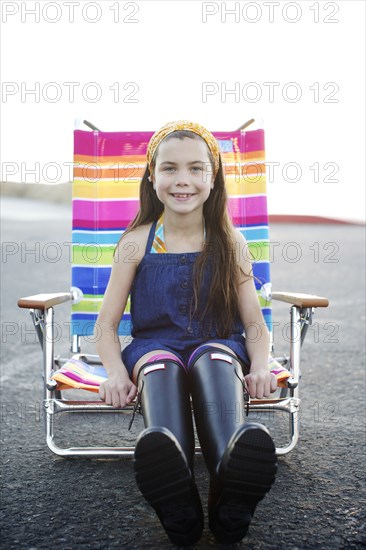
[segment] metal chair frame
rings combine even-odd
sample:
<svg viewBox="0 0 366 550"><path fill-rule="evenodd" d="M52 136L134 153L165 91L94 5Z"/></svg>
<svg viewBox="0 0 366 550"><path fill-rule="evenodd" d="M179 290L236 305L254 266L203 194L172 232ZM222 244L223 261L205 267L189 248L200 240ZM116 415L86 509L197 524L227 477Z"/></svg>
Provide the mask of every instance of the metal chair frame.
<svg viewBox="0 0 366 550"><path fill-rule="evenodd" d="M47 444L50 450L57 455L65 457L83 456L88 457L133 457L134 447L85 446L64 448L57 445L54 438L56 415L88 412L130 414L134 407L134 403L122 409L117 409L100 401L92 400L73 400L64 398L55 381L51 380L53 373L69 359L55 356L54 315L54 307L65 302L77 303L79 298L77 289L72 288L70 292L54 294L42 294L20 299L17 306L29 309L35 329L43 351L43 400L45 415L45 427ZM276 357L277 361L288 368L291 375L287 382L287 388L281 389L279 398L255 400L248 401L246 412L286 412L289 420L289 434L288 443L284 446L275 448L277 455L286 455L296 446L299 436L299 412L301 400L299 396L300 366L300 351L316 307L328 307L328 299L310 295L276 292L271 295L271 300L277 300L291 304L290 311L290 345L289 356ZM99 355L81 355L80 336L73 335L71 343L71 352L75 358L80 358L92 364L101 364ZM237 130L243 130L253 123L255 119L250 119ZM84 119L83 123L94 131L100 131L92 124ZM196 454L202 450L197 445ZM270 349L273 353L273 342Z"/></svg>
<svg viewBox="0 0 366 550"><path fill-rule="evenodd" d="M134 446L120 447L86 446L63 448L57 445L54 439L54 424L55 416L60 414L89 413L95 412L129 414L134 407L134 403L119 410L98 400L71 400L62 397L62 392L57 390L55 382L51 380L51 375L69 359L55 356L54 319L54 305L49 307L30 309L30 314L43 351L43 400L45 415L45 428L47 445L52 452L60 456L67 457L83 456L88 457L132 457L134 452ZM298 416L301 400L299 396L300 364L300 352L309 326L312 322L314 307L302 307L298 305L292 305L290 309L290 355L275 358L290 370L291 376L288 381L288 387L281 390L280 398L271 399L249 400L247 413L256 411L268 413L277 412L284 412L288 414L289 424L289 439L287 445L275 448L277 455L284 455L288 453L296 446L299 436ZM72 339L71 351L73 356L92 364L101 364L99 355L81 354L80 337L75 335ZM56 302L60 303L74 300L73 292L57 296ZM201 449L197 445L195 453L201 453ZM48 301L55 302L51 294ZM275 292L272 298L276 298Z"/></svg>

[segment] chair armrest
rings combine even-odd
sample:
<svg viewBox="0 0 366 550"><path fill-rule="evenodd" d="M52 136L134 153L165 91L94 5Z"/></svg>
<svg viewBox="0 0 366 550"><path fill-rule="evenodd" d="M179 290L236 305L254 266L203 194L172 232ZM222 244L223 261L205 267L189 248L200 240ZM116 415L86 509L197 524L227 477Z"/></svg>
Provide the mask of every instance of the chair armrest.
<svg viewBox="0 0 366 550"><path fill-rule="evenodd" d="M313 307L328 307L329 303L328 299L326 298L308 294L295 293L277 292L273 292L271 296L272 300L276 300L289 303L298 306L302 308Z"/></svg>
<svg viewBox="0 0 366 550"><path fill-rule="evenodd" d="M72 299L72 292L66 293L39 294L30 296L19 299L17 303L18 307L22 308L37 309L44 310L59 304L73 300Z"/></svg>

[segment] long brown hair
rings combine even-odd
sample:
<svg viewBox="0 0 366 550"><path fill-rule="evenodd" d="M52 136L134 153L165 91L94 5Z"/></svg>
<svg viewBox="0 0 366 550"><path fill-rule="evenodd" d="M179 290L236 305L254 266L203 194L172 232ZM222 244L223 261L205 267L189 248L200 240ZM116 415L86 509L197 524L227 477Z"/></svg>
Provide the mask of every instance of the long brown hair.
<svg viewBox="0 0 366 550"><path fill-rule="evenodd" d="M217 334L219 338L227 338L233 330L234 322L238 315L238 287L240 271L248 278L252 275L245 274L237 262L235 251L234 228L228 212L228 197L226 188L221 156L219 162L219 169L214 181L214 186L208 198L203 206L203 213L205 221L206 238L202 253L197 257L194 267L194 290L191 307L191 317L197 313L201 321L207 316L214 321ZM158 220L164 209L163 203L158 199L152 184L148 179L150 172L147 165L140 186L140 209L136 216L122 236L136 227ZM211 264L212 277L207 300L205 304L201 304L200 291L206 267ZM170 133L163 141L173 138L203 139L195 133L185 130L181 130ZM211 325L204 327L202 322L202 328L207 330L205 337L209 337ZM152 169L155 169L157 150L152 162ZM208 153L213 164L211 153L208 148Z"/></svg>

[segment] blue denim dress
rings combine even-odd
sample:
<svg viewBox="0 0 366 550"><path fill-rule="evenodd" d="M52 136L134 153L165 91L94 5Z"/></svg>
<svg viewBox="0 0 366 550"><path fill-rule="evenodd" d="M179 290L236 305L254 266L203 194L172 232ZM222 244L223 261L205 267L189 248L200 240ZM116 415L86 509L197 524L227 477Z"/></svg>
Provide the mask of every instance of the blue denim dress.
<svg viewBox="0 0 366 550"><path fill-rule="evenodd" d="M214 327L209 332L202 330L204 326L209 327L208 319L203 320L203 326L197 313L191 320L189 313L191 301L193 294L193 271L194 263L201 252L185 253L169 253L157 254L151 252L157 221L154 221L151 227L144 257L139 264L131 290L131 309L132 329L131 333L133 340L122 351L122 360L130 376L136 363L145 353L161 349L174 353L186 365L191 354L199 345L216 342L227 345L239 358L244 365L249 366L250 362L246 349L243 333L244 329L239 316L235 321L234 330L229 339L219 339ZM207 267L201 289L203 305L207 301L210 282L210 266Z"/></svg>

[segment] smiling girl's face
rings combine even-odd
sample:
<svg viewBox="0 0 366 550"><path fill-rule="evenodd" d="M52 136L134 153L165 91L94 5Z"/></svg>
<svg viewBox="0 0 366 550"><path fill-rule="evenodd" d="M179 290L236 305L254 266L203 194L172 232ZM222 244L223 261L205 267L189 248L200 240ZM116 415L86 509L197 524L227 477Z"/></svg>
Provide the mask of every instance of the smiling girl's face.
<svg viewBox="0 0 366 550"><path fill-rule="evenodd" d="M212 188L214 179L212 166L207 145L202 139L180 138L171 138L162 142L158 148L153 178L157 197L163 203L165 207L178 212L186 212L201 208L209 196Z"/></svg>

